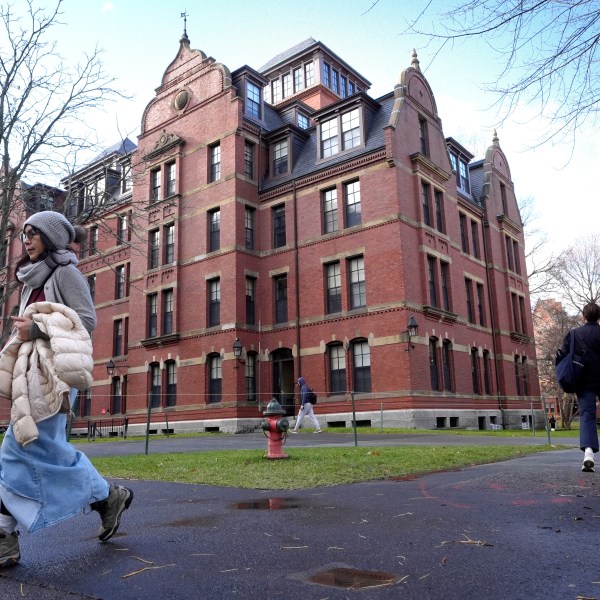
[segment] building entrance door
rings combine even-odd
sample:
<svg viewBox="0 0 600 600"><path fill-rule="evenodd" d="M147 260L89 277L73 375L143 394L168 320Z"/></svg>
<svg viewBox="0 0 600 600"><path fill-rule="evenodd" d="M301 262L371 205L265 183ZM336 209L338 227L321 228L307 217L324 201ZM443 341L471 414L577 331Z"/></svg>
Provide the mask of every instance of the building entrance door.
<svg viewBox="0 0 600 600"><path fill-rule="evenodd" d="M283 348L275 350L271 354L273 379L272 386L272 391L273 395L281 404L287 416L293 416L295 413L294 405L295 399L295 390L294 363L292 353L289 348Z"/></svg>

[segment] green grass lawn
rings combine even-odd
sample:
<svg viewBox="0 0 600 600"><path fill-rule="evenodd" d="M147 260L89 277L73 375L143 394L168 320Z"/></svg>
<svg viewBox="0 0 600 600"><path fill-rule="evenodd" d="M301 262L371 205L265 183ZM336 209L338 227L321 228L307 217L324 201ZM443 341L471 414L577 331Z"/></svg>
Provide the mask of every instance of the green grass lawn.
<svg viewBox="0 0 600 600"><path fill-rule="evenodd" d="M334 485L405 476L442 470L457 469L467 466L501 461L551 449L548 445L527 447L495 446L457 446L330 448L295 448L287 450L289 459L269 460L264 458L265 450L239 450L94 458L92 462L105 477L130 479L167 481L255 489L295 489Z"/></svg>

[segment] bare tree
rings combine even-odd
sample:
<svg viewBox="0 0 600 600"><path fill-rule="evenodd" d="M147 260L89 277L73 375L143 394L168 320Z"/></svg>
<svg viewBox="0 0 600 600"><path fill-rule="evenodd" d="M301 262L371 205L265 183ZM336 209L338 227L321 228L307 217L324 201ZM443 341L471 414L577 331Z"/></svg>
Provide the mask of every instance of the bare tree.
<svg viewBox="0 0 600 600"><path fill-rule="evenodd" d="M58 0L52 10L37 9L33 0L18 4L20 10L25 6L24 12L16 13L14 4L0 4L1 45L0 55L0 240L6 239L11 216L17 205L21 183L27 174L29 179L59 172L67 155L92 147L94 142L88 138L90 130L81 126L90 110L101 107L105 102L122 95L113 87L114 79L104 74L98 48L88 55L83 55L79 63L71 65L59 54L55 40L59 36L53 32L59 21L62 0ZM0 262L4 265L4 247L0 247ZM86 134L76 134L77 127Z"/></svg>
<svg viewBox="0 0 600 600"><path fill-rule="evenodd" d="M562 298L568 311L578 315L583 307L587 302L597 302L600 298L600 235L595 234L580 239L564 251L557 263L557 267L553 273L553 277L556 283L558 295Z"/></svg>
<svg viewBox="0 0 600 600"><path fill-rule="evenodd" d="M440 15L432 15L436 3L430 0L404 33L421 34L437 45L436 56L443 50L449 51L453 44L469 38L482 39L503 62L503 67L496 81L486 85L487 89L498 94L498 106L501 115L506 119L521 102L534 102L541 107L541 114L548 119L550 126L541 143L552 138L571 135L574 141L577 129L589 118L596 119L600 100L600 63L598 54L600 50L600 13L597 0L575 0L571 1L541 0L526 2L519 0L459 0L457 7ZM431 17L435 17L431 26L425 22ZM369 10L378 4L376 0Z"/></svg>
<svg viewBox="0 0 600 600"><path fill-rule="evenodd" d="M65 162L70 162L81 151L91 148L96 142L89 138L93 133L84 123L91 110L99 108L107 101L124 96L112 86L115 80L104 73L98 49L80 57L78 64L71 64L59 54L56 40L61 36L55 31L60 24L62 0L56 0L53 8L38 8L33 0L17 3L0 3L0 242L0 265L7 266L0 274L0 302L11 295L16 282L10 277L11 269L6 260L7 247L11 237L19 233L14 226L23 213L27 186L24 179L50 178L63 171Z"/></svg>
<svg viewBox="0 0 600 600"><path fill-rule="evenodd" d="M561 259L561 255L556 256L549 248L549 241L548 234L535 225L538 218L536 213L533 196L517 200L524 230L525 242L525 258L526 262L530 296L534 298L551 295L556 292L557 284L555 274L558 265Z"/></svg>
<svg viewBox="0 0 600 600"><path fill-rule="evenodd" d="M536 340L536 346L538 357L537 365L541 391L548 398L556 398L564 429L570 429L572 420L577 414L577 408L574 395L564 393L557 384L554 367L556 352L561 346L565 336L572 328L581 325L581 320L578 315L574 316L569 314L560 302L553 300L538 300L533 311Z"/></svg>

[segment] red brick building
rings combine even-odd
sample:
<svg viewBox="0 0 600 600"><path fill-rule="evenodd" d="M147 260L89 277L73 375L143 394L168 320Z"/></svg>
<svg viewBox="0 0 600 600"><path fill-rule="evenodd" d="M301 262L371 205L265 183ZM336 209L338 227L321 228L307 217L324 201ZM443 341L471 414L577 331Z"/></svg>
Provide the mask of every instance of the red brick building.
<svg viewBox="0 0 600 600"><path fill-rule="evenodd" d="M297 376L303 375L319 396L317 412L322 426L351 425L354 407L357 422L412 427L518 427L531 419L532 406L541 415L522 227L508 164L495 133L482 161L443 132L432 89L420 70L416 54L389 94L375 100L368 95L369 81L326 46L309 38L257 70L246 65L233 71L191 46L186 34L144 113L137 150L129 143L119 144L65 183L71 193L71 214L87 218L91 238L80 265L93 286L100 325L95 333L95 384L81 404L81 416L127 414L131 428L144 424L149 401L154 429L243 431L257 426L268 401L275 395L292 414ZM419 330L409 337L407 329L412 316ZM106 367L110 360L118 367L108 376Z"/></svg>

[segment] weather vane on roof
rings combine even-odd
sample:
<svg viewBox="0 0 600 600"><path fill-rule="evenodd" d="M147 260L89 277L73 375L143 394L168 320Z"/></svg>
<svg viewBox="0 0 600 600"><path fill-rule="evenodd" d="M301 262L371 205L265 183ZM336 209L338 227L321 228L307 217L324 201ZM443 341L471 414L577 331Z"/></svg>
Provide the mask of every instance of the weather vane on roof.
<svg viewBox="0 0 600 600"><path fill-rule="evenodd" d="M187 9L179 15L184 19L184 36L187 36L187 15L188 17Z"/></svg>

